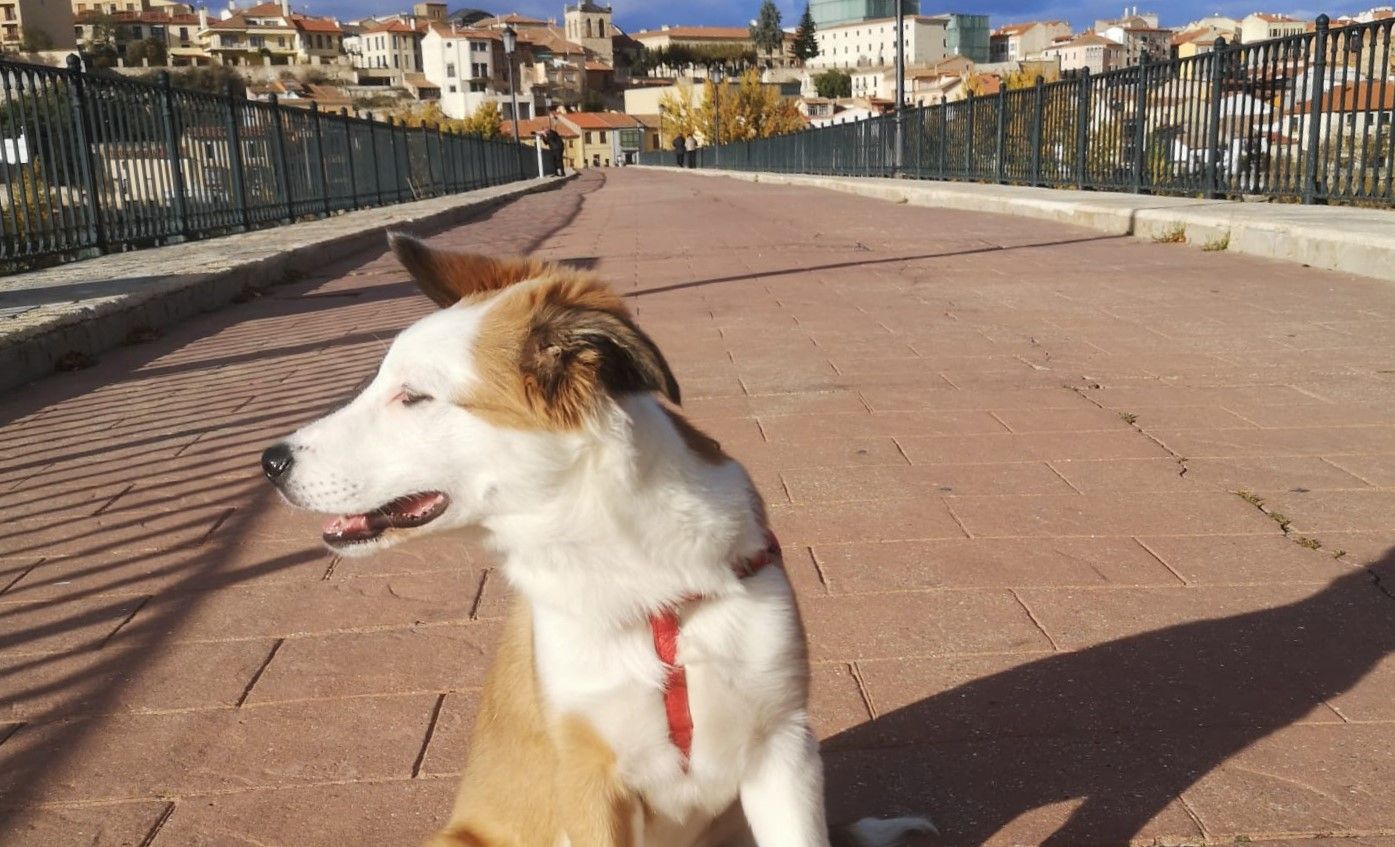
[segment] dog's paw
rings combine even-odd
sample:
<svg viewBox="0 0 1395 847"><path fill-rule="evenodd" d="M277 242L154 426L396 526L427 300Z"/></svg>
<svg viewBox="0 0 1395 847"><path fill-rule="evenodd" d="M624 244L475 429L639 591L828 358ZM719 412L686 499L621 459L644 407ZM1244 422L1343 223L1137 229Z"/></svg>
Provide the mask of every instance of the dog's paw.
<svg viewBox="0 0 1395 847"><path fill-rule="evenodd" d="M904 817L891 819L866 818L842 828L843 843L856 847L901 847L911 836L938 834L938 830L928 818L920 817Z"/></svg>

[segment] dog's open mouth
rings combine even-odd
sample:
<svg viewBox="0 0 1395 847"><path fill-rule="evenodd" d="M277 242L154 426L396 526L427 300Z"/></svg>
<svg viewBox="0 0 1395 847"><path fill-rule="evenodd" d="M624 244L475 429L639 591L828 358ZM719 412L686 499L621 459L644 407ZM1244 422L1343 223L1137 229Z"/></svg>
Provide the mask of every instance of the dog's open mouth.
<svg viewBox="0 0 1395 847"><path fill-rule="evenodd" d="M323 540L332 547L340 548L375 540L389 529L408 529L424 526L442 515L450 503L446 494L439 492L421 492L397 498L369 513L336 516L327 521L323 528Z"/></svg>

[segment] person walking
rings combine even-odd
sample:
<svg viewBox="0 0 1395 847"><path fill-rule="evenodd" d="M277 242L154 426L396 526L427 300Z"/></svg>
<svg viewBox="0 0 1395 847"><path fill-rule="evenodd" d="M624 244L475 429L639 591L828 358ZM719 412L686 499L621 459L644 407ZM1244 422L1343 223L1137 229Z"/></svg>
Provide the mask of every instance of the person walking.
<svg viewBox="0 0 1395 847"><path fill-rule="evenodd" d="M687 145L687 139L681 134L677 134L673 140L672 145L675 152L677 168L684 168L685 164Z"/></svg>
<svg viewBox="0 0 1395 847"><path fill-rule="evenodd" d="M545 134L545 142L552 156L554 167L554 174L560 177L565 176L564 151L563 139L554 127L549 127Z"/></svg>

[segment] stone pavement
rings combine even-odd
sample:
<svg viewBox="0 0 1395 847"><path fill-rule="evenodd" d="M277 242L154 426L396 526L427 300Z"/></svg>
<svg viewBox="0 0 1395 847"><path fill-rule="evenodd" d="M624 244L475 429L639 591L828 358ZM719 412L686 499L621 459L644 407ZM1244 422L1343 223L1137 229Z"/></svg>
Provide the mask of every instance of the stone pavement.
<svg viewBox="0 0 1395 847"><path fill-rule="evenodd" d="M770 502L809 630L816 685L812 716L825 745L834 817L914 811L933 815L945 833L930 844L1246 843L1395 846L1395 429L1395 290L1381 283L1249 258L1104 236L1065 225L896 205L836 193L631 170L597 172L437 237L439 243L499 252L531 251L599 270L622 288L676 367L691 416L751 467ZM0 839L6 847L86 845L413 845L445 815L504 598L502 579L479 553L438 540L366 560L339 560L316 545L317 521L282 507L257 477L256 456L268 442L344 400L372 370L391 334L429 309L389 257L352 260L104 358L94 369L44 380L0 398Z"/></svg>

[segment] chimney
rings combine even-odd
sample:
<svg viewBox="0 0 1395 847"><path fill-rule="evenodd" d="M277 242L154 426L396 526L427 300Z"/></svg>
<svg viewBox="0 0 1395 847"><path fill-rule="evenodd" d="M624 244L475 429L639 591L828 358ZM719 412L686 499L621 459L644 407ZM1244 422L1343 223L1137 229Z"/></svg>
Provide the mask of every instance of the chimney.
<svg viewBox="0 0 1395 847"><path fill-rule="evenodd" d="M206 6L201 6L198 11L199 19L200 30L208 28L208 11Z"/></svg>
<svg viewBox="0 0 1395 847"><path fill-rule="evenodd" d="M290 13L289 0L281 0L281 8L283 16L289 17Z"/></svg>

